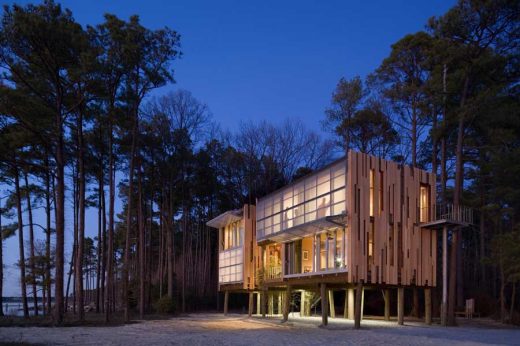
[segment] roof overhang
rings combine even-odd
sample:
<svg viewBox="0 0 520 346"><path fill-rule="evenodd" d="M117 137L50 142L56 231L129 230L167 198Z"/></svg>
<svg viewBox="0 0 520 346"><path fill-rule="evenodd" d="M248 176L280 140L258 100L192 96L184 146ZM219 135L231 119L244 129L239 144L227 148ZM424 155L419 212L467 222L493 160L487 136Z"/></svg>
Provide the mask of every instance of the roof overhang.
<svg viewBox="0 0 520 346"><path fill-rule="evenodd" d="M281 242L287 242L299 239L325 231L335 227L345 227L347 224L347 218L346 214L338 214L340 215L329 216L325 217L299 225L287 229L267 236L263 238L258 239L258 243Z"/></svg>
<svg viewBox="0 0 520 346"><path fill-rule="evenodd" d="M206 223L207 226L218 229L237 221L241 220L243 217L243 209L238 209L234 210L228 211L210 220Z"/></svg>

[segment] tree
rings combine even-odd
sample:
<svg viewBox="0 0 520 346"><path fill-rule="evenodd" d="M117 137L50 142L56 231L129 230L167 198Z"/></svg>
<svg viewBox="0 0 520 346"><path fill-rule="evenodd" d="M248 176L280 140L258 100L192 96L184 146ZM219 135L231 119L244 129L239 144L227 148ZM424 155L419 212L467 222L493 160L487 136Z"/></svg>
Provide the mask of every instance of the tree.
<svg viewBox="0 0 520 346"><path fill-rule="evenodd" d="M341 78L337 85L335 90L332 95L331 107L325 110L326 119L323 124L325 128L329 129L337 135L342 140L338 143L343 149L346 155L351 147L351 141L353 136L350 130L350 122L353 118L356 111L358 111L364 99L367 95L367 92L360 77L357 76L352 79L348 80Z"/></svg>

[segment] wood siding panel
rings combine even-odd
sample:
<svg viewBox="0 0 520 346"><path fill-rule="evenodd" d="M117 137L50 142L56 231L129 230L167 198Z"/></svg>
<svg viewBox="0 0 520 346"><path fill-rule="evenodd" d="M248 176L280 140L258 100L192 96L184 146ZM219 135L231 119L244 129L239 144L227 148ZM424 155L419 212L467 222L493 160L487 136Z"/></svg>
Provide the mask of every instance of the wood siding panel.
<svg viewBox="0 0 520 346"><path fill-rule="evenodd" d="M347 256L348 280L352 282L362 281L377 284L436 286L436 231L420 229L419 220L420 187L422 183L430 185L430 211L432 211L435 199L435 176L425 171L407 166L402 166L395 163L364 154L351 151L348 156L347 191L348 224L347 239L349 252ZM370 206L370 168L375 171L374 198L374 217L373 262L368 263L368 233L371 227ZM383 210L380 212L380 192L381 188L383 192ZM400 261L399 249L402 249L402 257ZM383 182L381 186L380 172L383 176ZM392 234L392 246L388 237ZM403 231L399 238L399 229Z"/></svg>

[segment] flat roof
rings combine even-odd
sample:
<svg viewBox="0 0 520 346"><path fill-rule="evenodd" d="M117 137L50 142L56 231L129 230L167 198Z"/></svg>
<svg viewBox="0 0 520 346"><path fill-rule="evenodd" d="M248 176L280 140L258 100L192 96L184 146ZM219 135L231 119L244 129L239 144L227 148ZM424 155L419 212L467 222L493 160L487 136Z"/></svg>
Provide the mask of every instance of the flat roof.
<svg viewBox="0 0 520 346"><path fill-rule="evenodd" d="M231 223L241 220L243 217L243 209L241 208L239 209L238 209L227 211L210 220L206 223L207 226L218 229L223 227Z"/></svg>

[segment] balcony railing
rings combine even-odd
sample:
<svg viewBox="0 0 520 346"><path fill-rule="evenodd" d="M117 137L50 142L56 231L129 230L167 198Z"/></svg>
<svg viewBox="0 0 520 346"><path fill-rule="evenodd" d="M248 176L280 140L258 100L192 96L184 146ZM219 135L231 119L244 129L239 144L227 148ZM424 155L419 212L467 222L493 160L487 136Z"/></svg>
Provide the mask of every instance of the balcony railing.
<svg viewBox="0 0 520 346"><path fill-rule="evenodd" d="M437 223L443 221L451 223L455 223L463 225L469 225L474 224L474 216L473 209L465 206L458 206L456 207L452 204L435 204L434 209L432 214L433 218L432 220L424 221L425 210L420 210L421 216L421 223Z"/></svg>
<svg viewBox="0 0 520 346"><path fill-rule="evenodd" d="M266 269L265 274L265 278L266 280L270 280L281 279L282 275L282 267L280 266L267 266Z"/></svg>

